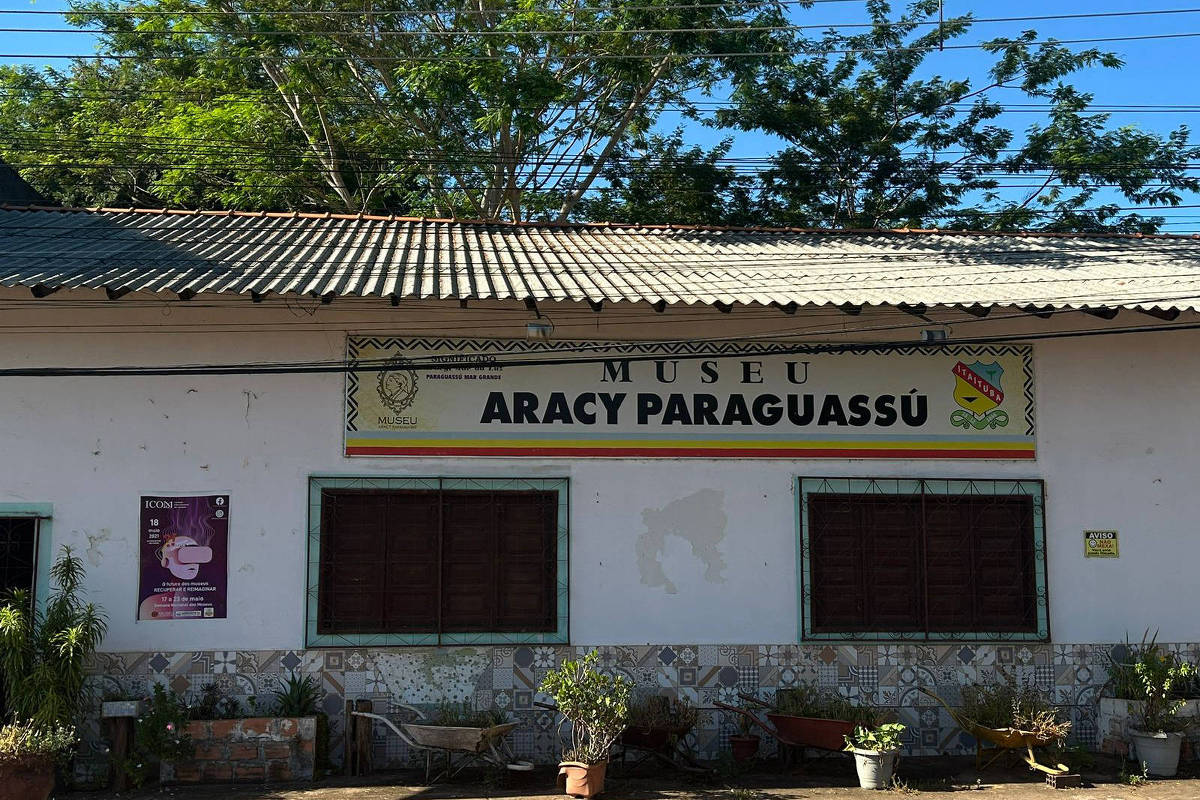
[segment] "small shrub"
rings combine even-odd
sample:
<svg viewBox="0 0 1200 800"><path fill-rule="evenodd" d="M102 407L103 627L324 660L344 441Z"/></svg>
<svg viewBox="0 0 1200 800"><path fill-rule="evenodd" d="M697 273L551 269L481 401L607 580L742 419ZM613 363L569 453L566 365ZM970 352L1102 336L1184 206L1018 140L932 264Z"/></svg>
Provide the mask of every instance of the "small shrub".
<svg viewBox="0 0 1200 800"><path fill-rule="evenodd" d="M259 708L256 696L248 697L246 708L236 697L221 695L220 687L211 683L205 685L195 697L194 702L188 707L191 720L218 720L241 719L253 716L274 714L274 709L266 707Z"/></svg>
<svg viewBox="0 0 1200 800"><path fill-rule="evenodd" d="M135 787L140 787L150 780L156 772L160 761L170 762L190 758L194 753L194 745L187 729L189 710L182 698L167 690L161 684L154 684L152 696L147 699L147 712L135 722L134 750L118 765L130 778Z"/></svg>
<svg viewBox="0 0 1200 800"><path fill-rule="evenodd" d="M650 696L632 704L627 725L631 728L646 730L652 729L676 731L689 731L694 727L698 719L698 711L686 697Z"/></svg>
<svg viewBox="0 0 1200 800"><path fill-rule="evenodd" d="M1061 739L1070 732L1071 722L1059 719L1059 709L1052 705L1048 696L1031 684L1020 684L1011 676L992 684L972 684L962 689L962 715L986 728L999 729L1012 728L1036 734L1049 739Z"/></svg>
<svg viewBox="0 0 1200 800"><path fill-rule="evenodd" d="M508 720L506 713L498 709L494 709L486 711L476 711L468 701L459 703L447 702L440 703L438 708L430 720L419 723L443 727L488 728L506 724Z"/></svg>
<svg viewBox="0 0 1200 800"><path fill-rule="evenodd" d="M872 729L879 723L875 710L868 706L860 706L838 693L829 691L822 691L811 685L805 684L797 687L776 691L775 713L794 716L841 720Z"/></svg>

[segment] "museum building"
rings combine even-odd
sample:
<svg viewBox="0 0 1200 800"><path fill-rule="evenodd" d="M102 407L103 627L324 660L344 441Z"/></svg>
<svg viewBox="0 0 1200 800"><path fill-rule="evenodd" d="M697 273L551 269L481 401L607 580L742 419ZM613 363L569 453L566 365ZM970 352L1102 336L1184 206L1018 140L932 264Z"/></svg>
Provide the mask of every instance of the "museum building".
<svg viewBox="0 0 1200 800"><path fill-rule="evenodd" d="M701 755L715 756L736 726L712 704L808 683L899 712L911 754L970 752L975 744L918 687L953 698L959 686L1009 675L1047 689L1071 713L1078 742L1100 746L1096 706L1115 647L1148 631L1194 660L1198 656L1200 427L1191 418L1200 384L1200 241L1183 237L994 234L930 231L831 231L490 223L346 215L0 208L0 530L4 587L28 586L45 599L50 561L65 544L85 560L89 598L105 608L110 628L95 667L97 687L125 694L158 682L185 696L214 683L232 697L267 697L289 674L311 674L323 690L337 755L346 699L370 699L376 709L463 701L513 716L515 749L545 762L558 758L554 717L537 705L539 680L563 658L593 650L645 692L686 697L702 710L688 743ZM379 762L404 757L381 736Z"/></svg>

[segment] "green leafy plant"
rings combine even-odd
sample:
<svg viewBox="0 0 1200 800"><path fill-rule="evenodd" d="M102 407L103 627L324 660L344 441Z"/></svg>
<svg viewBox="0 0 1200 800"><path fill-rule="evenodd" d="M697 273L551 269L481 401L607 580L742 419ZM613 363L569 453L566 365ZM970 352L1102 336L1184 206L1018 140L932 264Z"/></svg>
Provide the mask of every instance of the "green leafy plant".
<svg viewBox="0 0 1200 800"><path fill-rule="evenodd" d="M77 741L75 728L59 724L45 726L29 722L20 722L0 726L0 764L19 766L33 765L38 762L52 762L64 760Z"/></svg>
<svg viewBox="0 0 1200 800"><path fill-rule="evenodd" d="M1179 690L1197 675L1195 666L1182 660L1177 654L1160 651L1152 655L1145 655L1133 665L1133 673L1140 683L1144 706L1139 717L1139 729L1146 732L1180 731L1192 724L1193 720L1182 718L1177 715L1187 701L1178 696Z"/></svg>
<svg viewBox="0 0 1200 800"><path fill-rule="evenodd" d="M301 676L296 673L292 673L275 696L275 713L281 716L295 717L314 716L318 711L318 704L320 700L321 693L315 680L310 676Z"/></svg>
<svg viewBox="0 0 1200 800"><path fill-rule="evenodd" d="M857 705L851 700L836 692L822 691L809 684L802 684L796 687L777 691L774 709L776 713L793 716L840 720L850 722L869 728L877 724L876 714L873 708Z"/></svg>
<svg viewBox="0 0 1200 800"><path fill-rule="evenodd" d="M142 786L154 775L160 761L176 761L189 758L194 754L194 745L187 729L190 711L183 698L155 683L151 696L146 701L146 712L135 721L134 749L119 765L135 786Z"/></svg>
<svg viewBox="0 0 1200 800"><path fill-rule="evenodd" d="M0 662L9 713L14 720L27 720L44 729L73 724L85 701L85 679L87 663L106 634L107 626L103 611L92 603L84 603L80 596L86 573L82 562L65 544L50 570L52 592L44 609L36 608L28 591L15 590L0 608Z"/></svg>
<svg viewBox="0 0 1200 800"><path fill-rule="evenodd" d="M907 727L900 723L884 723L872 728L857 726L852 734L844 737L847 745L847 749L858 749L879 752L887 752L900 749L901 743L901 736Z"/></svg>
<svg viewBox="0 0 1200 800"><path fill-rule="evenodd" d="M1141 786L1149 782L1148 764L1145 761L1141 762L1142 772L1129 772L1123 764L1118 775L1118 781L1119 783L1133 787Z"/></svg>
<svg viewBox="0 0 1200 800"><path fill-rule="evenodd" d="M656 729L683 732L691 730L698 720L698 712L694 705L685 697L649 696L631 703L627 727L645 730Z"/></svg>
<svg viewBox="0 0 1200 800"><path fill-rule="evenodd" d="M576 761L586 764L597 764L607 760L612 746L623 731L627 722L632 684L624 676L604 674L595 669L599 654L593 650L579 661L566 661L558 669L550 671L541 683L540 691L552 697L564 719L571 726L571 746L563 755L563 761Z"/></svg>

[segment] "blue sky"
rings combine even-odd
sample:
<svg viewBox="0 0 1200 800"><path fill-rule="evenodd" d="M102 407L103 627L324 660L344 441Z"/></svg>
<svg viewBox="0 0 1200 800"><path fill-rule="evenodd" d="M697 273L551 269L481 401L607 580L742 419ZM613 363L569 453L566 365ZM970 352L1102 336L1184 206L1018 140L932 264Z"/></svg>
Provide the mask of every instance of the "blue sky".
<svg viewBox="0 0 1200 800"><path fill-rule="evenodd" d="M1094 94L1097 105L1200 105L1196 84L1200 77L1200 37L1192 38L1102 43L1093 46L1113 51L1127 63L1121 71L1098 69L1078 75L1075 85ZM1036 29L1043 38L1067 39L1200 32L1200 12L1171 15L977 24L959 43L1014 35L1025 29ZM1010 17L1199 8L1200 0L1147 0L1141 4L1126 0L1101 0L1095 4L1070 0L1009 0L1005 3L946 0L946 16L971 13L978 18ZM0 54L88 53L95 45L90 36L67 34L38 34L22 31L0 31ZM929 73L984 80L992 59L977 49L939 52L927 61ZM863 2L820 2L811 9L797 9L793 14L795 24L848 24L866 21ZM1114 113L1111 124L1131 124L1161 132L1200 120L1200 109L1196 112L1176 111L1157 114L1145 111ZM65 26L59 17L5 14L0 17L0 28L52 28ZM761 136L738 135L732 156L761 156L773 149L773 142ZM1200 208L1163 212L1178 223L1167 228L1174 233L1200 230ZM67 5L61 0L3 0L0 10L60 10ZM726 135L690 124L686 129L688 140L710 145ZM1008 113L1004 123L1019 130L1038 118L1035 114ZM0 62L63 65L60 61L0 58ZM663 128L672 128L678 119L668 113L662 120ZM1012 92L1008 103L1029 102L1017 92ZM1186 202L1200 203L1200 198L1189 198Z"/></svg>

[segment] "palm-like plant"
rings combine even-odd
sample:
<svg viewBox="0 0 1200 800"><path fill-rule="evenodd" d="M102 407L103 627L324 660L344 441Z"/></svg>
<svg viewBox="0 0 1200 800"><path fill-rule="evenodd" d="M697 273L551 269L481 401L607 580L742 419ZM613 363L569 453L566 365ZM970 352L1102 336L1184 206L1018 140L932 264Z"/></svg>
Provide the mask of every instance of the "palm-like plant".
<svg viewBox="0 0 1200 800"><path fill-rule="evenodd" d="M10 716L17 721L28 720L39 726L73 725L85 697L86 665L107 632L107 623L102 609L79 598L86 572L82 561L65 544L50 571L53 590L44 609L36 608L28 591L16 589L0 607L0 664Z"/></svg>

